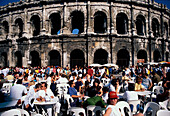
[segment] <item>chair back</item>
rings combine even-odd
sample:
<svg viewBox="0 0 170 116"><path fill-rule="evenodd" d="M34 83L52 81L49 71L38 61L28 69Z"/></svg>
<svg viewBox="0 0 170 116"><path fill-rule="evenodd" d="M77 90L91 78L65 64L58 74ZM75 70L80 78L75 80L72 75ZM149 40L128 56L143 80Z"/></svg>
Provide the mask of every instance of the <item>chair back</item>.
<svg viewBox="0 0 170 116"><path fill-rule="evenodd" d="M3 93L8 93L9 95L10 91L11 87L12 87L12 83L3 83L2 89L1 89Z"/></svg>
<svg viewBox="0 0 170 116"><path fill-rule="evenodd" d="M143 111L144 116L147 116L147 114L149 110L150 108L151 110L152 115L150 116L156 116L157 111L160 109L159 105L157 103L153 102L148 102L144 108L144 113Z"/></svg>
<svg viewBox="0 0 170 116"><path fill-rule="evenodd" d="M122 115L125 116L132 116L131 110L129 104L127 102L123 101L119 101L116 105L116 108L117 106L120 110ZM127 108L127 112L125 112L125 108Z"/></svg>
<svg viewBox="0 0 170 116"><path fill-rule="evenodd" d="M72 107L68 109L67 114L69 115L80 116L81 115L86 116L85 111L85 109L84 108L76 107Z"/></svg>
<svg viewBox="0 0 170 116"><path fill-rule="evenodd" d="M161 86L154 86L153 89L152 93L153 91L156 95L161 94L164 92L164 88Z"/></svg>
<svg viewBox="0 0 170 116"><path fill-rule="evenodd" d="M57 93L60 94L67 94L68 92L68 88L70 87L69 84L58 84L56 85L57 87Z"/></svg>
<svg viewBox="0 0 170 116"><path fill-rule="evenodd" d="M15 109L11 109L11 110L6 111L1 114L1 116L21 116L21 112L19 110Z"/></svg>
<svg viewBox="0 0 170 116"><path fill-rule="evenodd" d="M132 107L131 110L133 114L136 114L137 113L139 109L138 109L140 105L140 102L142 101L138 100L132 100L128 101L128 102L131 108L132 105L133 109Z"/></svg>
<svg viewBox="0 0 170 116"><path fill-rule="evenodd" d="M30 116L28 112L26 110L22 109L16 109L20 111L22 116Z"/></svg>
<svg viewBox="0 0 170 116"><path fill-rule="evenodd" d="M158 82L158 86L162 86L163 81L159 81L161 82Z"/></svg>
<svg viewBox="0 0 170 116"><path fill-rule="evenodd" d="M87 116L100 116L102 114L102 110L100 106L89 105L88 107L87 105Z"/></svg>
<svg viewBox="0 0 170 116"><path fill-rule="evenodd" d="M169 100L169 99L162 102L159 102L159 105L166 110L169 110L167 109L168 105L167 107Z"/></svg>
<svg viewBox="0 0 170 116"><path fill-rule="evenodd" d="M160 110L157 112L157 116L170 116L170 111L166 110Z"/></svg>

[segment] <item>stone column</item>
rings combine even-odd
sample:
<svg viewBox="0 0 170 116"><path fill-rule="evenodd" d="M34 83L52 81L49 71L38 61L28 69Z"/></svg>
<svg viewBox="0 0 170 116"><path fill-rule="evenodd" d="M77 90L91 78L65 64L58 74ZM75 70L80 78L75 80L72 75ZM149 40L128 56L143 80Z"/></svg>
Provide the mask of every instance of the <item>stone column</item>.
<svg viewBox="0 0 170 116"><path fill-rule="evenodd" d="M87 28L88 32L87 30L88 33L92 33L92 26L91 28L92 24L90 24L94 22L92 22L93 20L91 18L91 10L90 6L91 8L90 1L88 1L87 4L87 15L88 27L87 26L88 30Z"/></svg>
<svg viewBox="0 0 170 116"><path fill-rule="evenodd" d="M27 20L28 13L27 15L27 9L25 7L24 12L24 20L23 33L23 37L28 37L28 26L27 22L28 18Z"/></svg>
<svg viewBox="0 0 170 116"><path fill-rule="evenodd" d="M40 35L45 35L46 33L46 27L45 29L46 23L46 9L44 5L42 8L42 27L40 31Z"/></svg>

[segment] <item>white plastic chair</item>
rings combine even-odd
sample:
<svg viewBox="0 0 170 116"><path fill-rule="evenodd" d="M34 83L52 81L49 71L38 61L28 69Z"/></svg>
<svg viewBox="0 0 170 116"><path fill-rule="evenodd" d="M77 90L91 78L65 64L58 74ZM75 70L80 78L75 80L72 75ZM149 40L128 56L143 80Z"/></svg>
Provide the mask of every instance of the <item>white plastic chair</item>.
<svg viewBox="0 0 170 116"><path fill-rule="evenodd" d="M15 109L11 109L11 110L6 111L1 114L1 116L21 116L21 114L20 110Z"/></svg>
<svg viewBox="0 0 170 116"><path fill-rule="evenodd" d="M2 89L1 89L3 93L5 93L9 94L10 92L11 86L12 88L12 83L3 83Z"/></svg>
<svg viewBox="0 0 170 116"><path fill-rule="evenodd" d="M144 109L144 113L143 111L144 116L148 115L147 114L148 107L149 108L153 109L152 110L152 116L156 116L157 111L161 108L160 107L157 103L153 102L149 102L145 105Z"/></svg>
<svg viewBox="0 0 170 116"><path fill-rule="evenodd" d="M161 82L158 82L158 86L162 86L163 81L159 81Z"/></svg>
<svg viewBox="0 0 170 116"><path fill-rule="evenodd" d="M119 101L116 105L116 108L117 106L120 110L122 115L125 116L126 116L124 109L125 111L125 106L128 110L128 112L127 112L129 116L132 116L131 110L129 104L127 102L123 101Z"/></svg>
<svg viewBox="0 0 170 116"><path fill-rule="evenodd" d="M28 112L26 110L22 109L16 109L20 111L22 116L30 116Z"/></svg>
<svg viewBox="0 0 170 116"><path fill-rule="evenodd" d="M87 116L100 116L102 114L102 110L100 106L99 106L89 105L91 106L87 106Z"/></svg>
<svg viewBox="0 0 170 116"><path fill-rule="evenodd" d="M56 85L57 89L57 93L60 94L62 94L64 91L64 94L67 94L68 92L68 88L70 87L69 84L58 84Z"/></svg>
<svg viewBox="0 0 170 116"><path fill-rule="evenodd" d="M133 105L133 109L132 113L135 114L137 113L137 105L140 105L140 102L142 101L138 100L130 100L129 102L128 100L129 105Z"/></svg>
<svg viewBox="0 0 170 116"><path fill-rule="evenodd" d="M167 107L169 99L162 102L159 102L159 105L166 110L168 110Z"/></svg>
<svg viewBox="0 0 170 116"><path fill-rule="evenodd" d="M170 116L170 111L166 110L160 110L157 112L157 116Z"/></svg>
<svg viewBox="0 0 170 116"><path fill-rule="evenodd" d="M74 115L75 116L79 116L81 113L85 116L86 116L85 111L85 109L84 108L76 107L72 107L68 109L67 114Z"/></svg>
<svg viewBox="0 0 170 116"><path fill-rule="evenodd" d="M152 91L154 94L153 93L151 97L153 98L156 98L158 94L162 94L164 92L164 88L161 86L154 86Z"/></svg>

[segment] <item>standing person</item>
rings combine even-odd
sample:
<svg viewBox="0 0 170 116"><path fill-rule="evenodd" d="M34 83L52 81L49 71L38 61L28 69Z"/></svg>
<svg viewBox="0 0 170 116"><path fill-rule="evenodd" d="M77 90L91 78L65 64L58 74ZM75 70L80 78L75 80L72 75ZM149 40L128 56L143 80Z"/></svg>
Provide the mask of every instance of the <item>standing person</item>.
<svg viewBox="0 0 170 116"><path fill-rule="evenodd" d="M152 85L153 87L152 81L148 76L146 72L143 77L142 84L142 85L146 88L144 89L151 90Z"/></svg>
<svg viewBox="0 0 170 116"><path fill-rule="evenodd" d="M91 78L93 75L93 69L90 67L89 67L87 72L90 76Z"/></svg>

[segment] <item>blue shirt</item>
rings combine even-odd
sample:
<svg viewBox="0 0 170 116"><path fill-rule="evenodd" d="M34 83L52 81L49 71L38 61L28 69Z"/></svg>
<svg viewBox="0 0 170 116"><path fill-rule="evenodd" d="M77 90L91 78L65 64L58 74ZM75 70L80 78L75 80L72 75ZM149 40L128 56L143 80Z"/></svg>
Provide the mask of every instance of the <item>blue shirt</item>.
<svg viewBox="0 0 170 116"><path fill-rule="evenodd" d="M68 94L69 92L70 96L75 95L77 95L77 92L75 88L74 87L70 87L68 91Z"/></svg>

